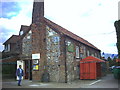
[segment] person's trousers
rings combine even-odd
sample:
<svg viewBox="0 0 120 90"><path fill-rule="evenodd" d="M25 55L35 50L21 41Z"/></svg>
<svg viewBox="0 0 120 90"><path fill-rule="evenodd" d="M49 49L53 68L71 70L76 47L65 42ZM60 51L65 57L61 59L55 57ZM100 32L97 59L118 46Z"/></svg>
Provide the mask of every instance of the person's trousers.
<svg viewBox="0 0 120 90"><path fill-rule="evenodd" d="M18 85L21 85L22 76L18 76Z"/></svg>

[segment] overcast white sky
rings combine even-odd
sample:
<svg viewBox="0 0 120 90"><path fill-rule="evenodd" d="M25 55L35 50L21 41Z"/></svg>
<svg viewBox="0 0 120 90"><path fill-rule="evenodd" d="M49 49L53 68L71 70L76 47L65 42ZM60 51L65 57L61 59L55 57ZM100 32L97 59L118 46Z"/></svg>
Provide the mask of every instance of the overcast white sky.
<svg viewBox="0 0 120 90"><path fill-rule="evenodd" d="M72 32L85 39L94 45L98 48L103 52L108 53L117 53L116 42L116 32L115 30L114 23L117 19L118 21L118 1L120 0L44 0L45 2L45 17L49 19L63 27ZM21 25L30 25L31 23L32 10L33 4L33 0L20 0L25 2L9 2L6 0L7 2L2 2L2 6L0 8L2 8L0 11L2 10L2 15L0 18L0 51L4 50L3 49L2 43L6 41L12 34L18 34ZM11 1L15 1L17 0L13 0Z"/></svg>

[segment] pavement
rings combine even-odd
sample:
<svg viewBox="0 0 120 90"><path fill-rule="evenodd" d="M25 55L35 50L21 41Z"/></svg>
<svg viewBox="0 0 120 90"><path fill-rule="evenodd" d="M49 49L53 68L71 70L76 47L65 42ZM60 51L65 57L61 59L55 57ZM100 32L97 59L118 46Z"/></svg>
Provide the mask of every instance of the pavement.
<svg viewBox="0 0 120 90"><path fill-rule="evenodd" d="M120 86L117 79L114 79L114 78L113 74L107 74L107 75L101 78L102 79L92 80L76 80L69 83L63 83L49 82L45 83L41 82L35 82L28 80L22 80L22 86L17 86L17 81L12 79L7 79L3 81L2 82L2 88L118 88L118 86Z"/></svg>

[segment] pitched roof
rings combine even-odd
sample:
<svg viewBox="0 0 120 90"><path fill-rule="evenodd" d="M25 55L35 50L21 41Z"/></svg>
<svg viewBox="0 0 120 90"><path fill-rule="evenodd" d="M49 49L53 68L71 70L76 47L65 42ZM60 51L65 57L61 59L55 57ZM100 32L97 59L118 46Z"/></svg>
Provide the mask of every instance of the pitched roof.
<svg viewBox="0 0 120 90"><path fill-rule="evenodd" d="M105 61L98 58L91 56L89 56L85 58L80 61L81 63L84 62L105 62Z"/></svg>
<svg viewBox="0 0 120 90"><path fill-rule="evenodd" d="M3 43L3 45L6 44L12 43L16 43L20 38L20 36L18 35L12 35L7 41Z"/></svg>
<svg viewBox="0 0 120 90"><path fill-rule="evenodd" d="M7 62L15 62L20 58L17 56L11 56L11 57L0 59L0 62L4 63Z"/></svg>
<svg viewBox="0 0 120 90"><path fill-rule="evenodd" d="M24 32L22 33L26 33L28 31L29 27L30 26L22 25L21 26L20 31L22 31ZM20 34L20 33L19 31L19 36Z"/></svg>
<svg viewBox="0 0 120 90"><path fill-rule="evenodd" d="M60 32L67 36L76 40L80 42L93 48L99 50L99 49L90 43L86 40L82 38L71 32L57 24L51 21L46 18L44 18L45 22L49 25L56 29Z"/></svg>

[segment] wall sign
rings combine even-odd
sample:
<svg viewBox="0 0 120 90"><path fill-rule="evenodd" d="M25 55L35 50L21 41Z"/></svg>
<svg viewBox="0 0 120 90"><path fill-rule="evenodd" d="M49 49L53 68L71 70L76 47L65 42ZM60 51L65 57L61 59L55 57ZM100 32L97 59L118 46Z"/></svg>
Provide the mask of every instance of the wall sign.
<svg viewBox="0 0 120 90"><path fill-rule="evenodd" d="M32 54L32 59L40 59L40 53L35 53L37 54Z"/></svg>
<svg viewBox="0 0 120 90"><path fill-rule="evenodd" d="M33 62L33 64L39 64L39 60L38 59L34 59Z"/></svg>
<svg viewBox="0 0 120 90"><path fill-rule="evenodd" d="M33 70L39 70L39 66L37 65L33 65Z"/></svg>
<svg viewBox="0 0 120 90"><path fill-rule="evenodd" d="M61 40L60 39L58 36L54 36L53 38L53 42L56 43L57 43Z"/></svg>
<svg viewBox="0 0 120 90"><path fill-rule="evenodd" d="M67 48L69 52L74 52L74 46L71 42L70 46L69 44Z"/></svg>

